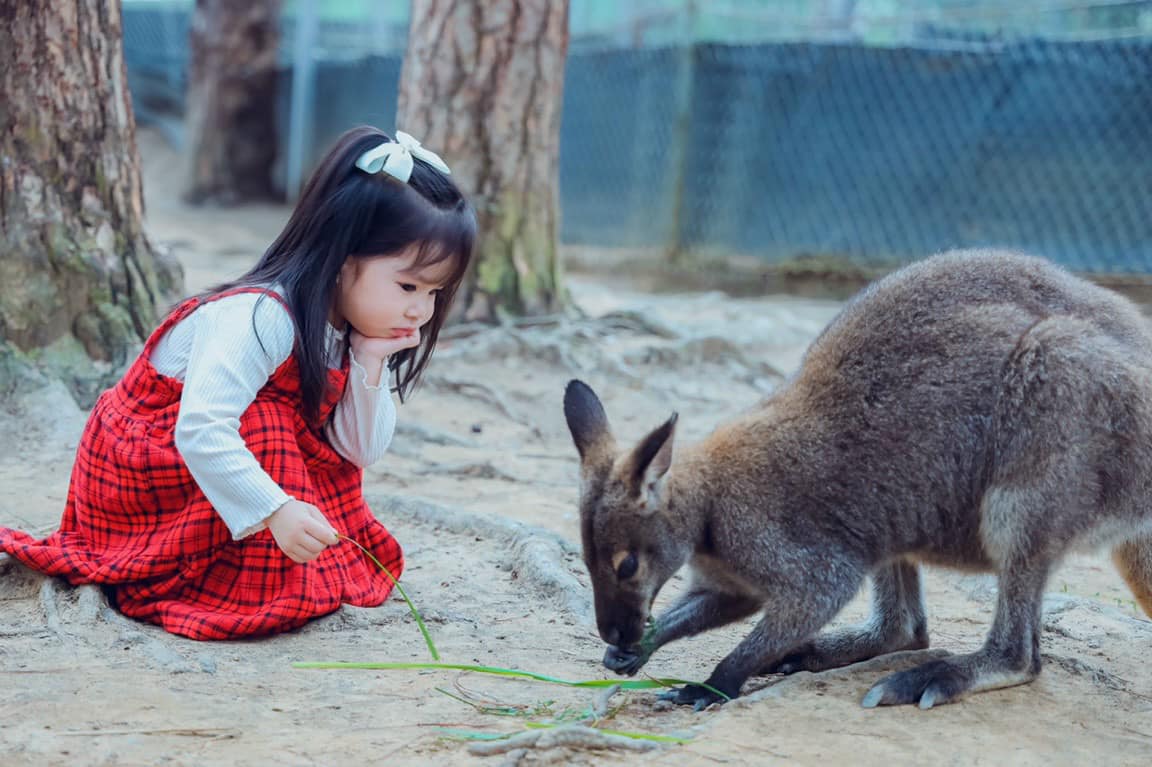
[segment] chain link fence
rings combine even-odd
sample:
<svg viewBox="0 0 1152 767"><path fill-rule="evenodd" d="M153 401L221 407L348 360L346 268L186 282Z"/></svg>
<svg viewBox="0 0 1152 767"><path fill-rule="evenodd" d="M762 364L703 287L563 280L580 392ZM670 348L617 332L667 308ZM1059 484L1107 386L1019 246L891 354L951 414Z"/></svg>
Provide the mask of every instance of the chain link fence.
<svg viewBox="0 0 1152 767"><path fill-rule="evenodd" d="M839 0L710 3L639 0L625 8L592 0L572 0L572 41L566 72L560 163L562 238L566 244L649 250L681 258L740 255L783 265L803 258L885 267L951 247L987 245L1014 247L1040 253L1082 272L1152 275L1152 1L1120 2L945 0L917 3ZM320 14L306 166L345 128L364 122L392 128L407 16L393 4L345 2ZM178 125L187 69L188 2L165 5L127 3L124 10L125 49L137 114ZM285 50L280 124L287 125L292 66ZM282 46L291 46L293 18L289 6Z"/></svg>

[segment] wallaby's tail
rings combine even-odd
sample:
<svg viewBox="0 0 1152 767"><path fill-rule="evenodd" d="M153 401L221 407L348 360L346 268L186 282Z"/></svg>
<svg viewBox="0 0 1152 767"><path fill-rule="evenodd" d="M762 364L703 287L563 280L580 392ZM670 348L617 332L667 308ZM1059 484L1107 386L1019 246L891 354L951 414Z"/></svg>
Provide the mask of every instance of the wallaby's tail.
<svg viewBox="0 0 1152 767"><path fill-rule="evenodd" d="M1117 546L1113 551L1113 559L1141 607L1148 616L1152 618L1152 535L1132 539Z"/></svg>

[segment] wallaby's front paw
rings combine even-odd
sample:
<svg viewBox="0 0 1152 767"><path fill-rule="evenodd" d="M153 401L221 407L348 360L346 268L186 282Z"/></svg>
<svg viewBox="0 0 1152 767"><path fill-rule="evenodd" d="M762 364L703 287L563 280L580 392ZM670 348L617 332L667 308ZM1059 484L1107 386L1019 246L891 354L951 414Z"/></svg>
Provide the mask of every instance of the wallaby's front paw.
<svg viewBox="0 0 1152 767"><path fill-rule="evenodd" d="M618 674L630 676L635 675L640 668L648 661L649 654L644 652L639 648L621 648L614 646L608 646L603 659L603 665Z"/></svg>
<svg viewBox="0 0 1152 767"><path fill-rule="evenodd" d="M723 703L726 699L713 690L699 685L691 684L683 687L669 690L659 695L658 699L672 702L678 705L692 705L695 711L701 711L715 703Z"/></svg>

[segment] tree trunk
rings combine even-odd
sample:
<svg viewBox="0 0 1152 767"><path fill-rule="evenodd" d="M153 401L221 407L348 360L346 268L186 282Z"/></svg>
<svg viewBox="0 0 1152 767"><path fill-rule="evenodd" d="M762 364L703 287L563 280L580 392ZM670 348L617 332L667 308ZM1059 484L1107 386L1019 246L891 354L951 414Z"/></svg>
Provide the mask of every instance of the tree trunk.
<svg viewBox="0 0 1152 767"><path fill-rule="evenodd" d="M74 334L91 359L121 363L155 325L158 307L182 291L182 275L176 262L158 260L143 231L141 182L133 116L123 54L119 0L0 0L0 133L0 340L26 353Z"/></svg>
<svg viewBox="0 0 1152 767"><path fill-rule="evenodd" d="M192 203L212 202L223 204L276 198L271 172L277 155L276 101L280 0L197 0L190 37L191 53L189 91L186 104L187 160L185 199Z"/></svg>
<svg viewBox="0 0 1152 767"><path fill-rule="evenodd" d="M460 303L464 316L474 319L495 319L499 313L542 314L557 311L563 300L558 244L559 231L558 152L564 69L568 39L568 0L413 0L411 28L401 77L397 128L410 133L444 157L457 181L476 205L481 235L477 262L461 292Z"/></svg>

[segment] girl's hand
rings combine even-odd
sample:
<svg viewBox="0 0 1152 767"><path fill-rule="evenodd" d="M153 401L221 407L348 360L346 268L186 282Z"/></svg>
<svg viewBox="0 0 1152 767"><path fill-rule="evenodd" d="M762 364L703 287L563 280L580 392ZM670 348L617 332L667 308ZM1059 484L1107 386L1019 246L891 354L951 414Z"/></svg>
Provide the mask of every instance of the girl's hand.
<svg viewBox="0 0 1152 767"><path fill-rule="evenodd" d="M350 349L356 360L367 372L367 385L377 386L384 375L384 363L390 355L405 349L414 347L419 345L421 338L420 330L413 328L408 334L389 337L367 337L354 328L349 333Z"/></svg>
<svg viewBox="0 0 1152 767"><path fill-rule="evenodd" d="M336 532L316 506L299 501L291 500L285 503L268 518L267 526L281 551L294 562L303 563L316 559L328 546L338 543L339 539Z"/></svg>
<svg viewBox="0 0 1152 767"><path fill-rule="evenodd" d="M421 335L419 328L413 328L406 334L399 334L403 331L397 330L398 335L387 337L377 337L365 336L354 328L350 330L349 341L351 350L362 363L366 360L374 360L383 361L393 354L402 350L419 346Z"/></svg>

